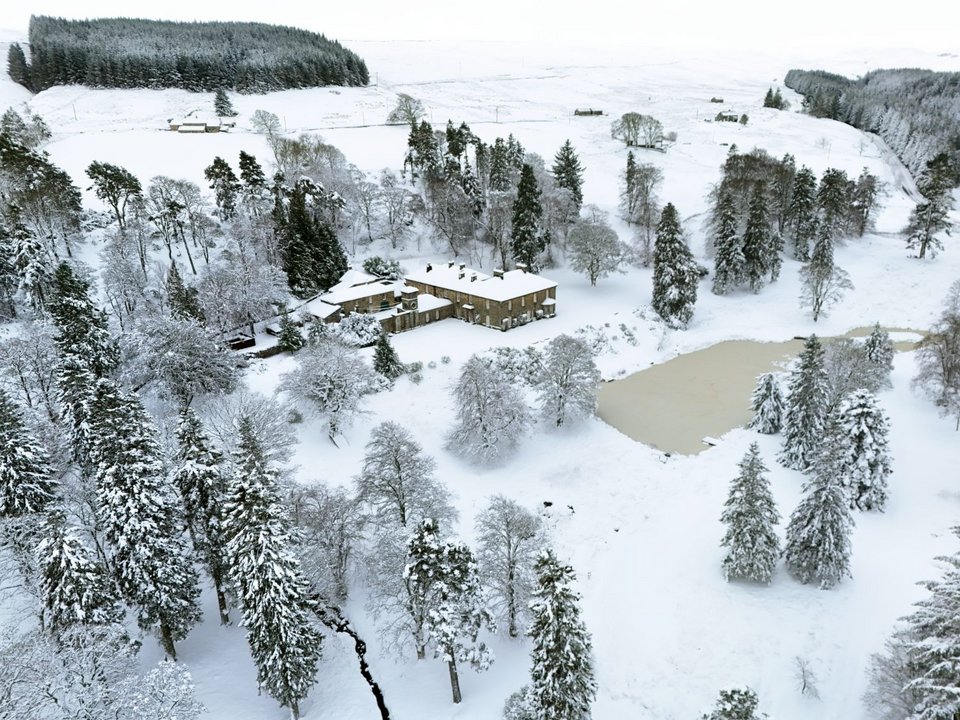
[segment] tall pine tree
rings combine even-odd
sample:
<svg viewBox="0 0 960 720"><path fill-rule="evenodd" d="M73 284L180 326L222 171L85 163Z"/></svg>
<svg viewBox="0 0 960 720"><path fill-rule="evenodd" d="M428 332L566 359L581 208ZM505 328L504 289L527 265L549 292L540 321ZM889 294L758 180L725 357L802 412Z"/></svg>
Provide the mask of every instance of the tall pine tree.
<svg viewBox="0 0 960 720"><path fill-rule="evenodd" d="M732 193L722 191L717 202L717 216L713 239L715 254L715 270L712 288L713 294L722 295L739 286L745 279L745 261L742 244L738 231L738 221L735 202Z"/></svg>
<svg viewBox="0 0 960 720"><path fill-rule="evenodd" d="M43 512L57 493L58 484L52 476L52 470L48 462L49 453L30 433L19 409L4 391L0 390L0 518L14 517Z"/></svg>
<svg viewBox="0 0 960 720"><path fill-rule="evenodd" d="M806 341L796 366L791 373L786 401L786 410L784 418L784 445L779 460L788 467L799 470L805 470L810 466L816 449L822 437L824 425L824 414L828 394L827 379L824 367L824 352L817 335L811 335Z"/></svg>
<svg viewBox="0 0 960 720"><path fill-rule="evenodd" d="M531 272L537 272L539 268L539 257L546 247L546 243L542 227L543 211L541 200L541 193L536 180L533 169L529 164L524 163L521 170L516 200L513 205L513 216L511 234L511 244L514 260L519 263L524 263Z"/></svg>
<svg viewBox="0 0 960 720"><path fill-rule="evenodd" d="M583 169L578 156L569 139L568 139L560 149L555 156L552 171L557 187L566 189L570 192L575 208L575 214L579 214L583 201L582 187L583 183Z"/></svg>
<svg viewBox="0 0 960 720"><path fill-rule="evenodd" d="M804 166L795 174L792 194L788 213L793 240L794 256L797 260L804 261L809 259L810 248L816 236L817 228L817 180L810 168Z"/></svg>
<svg viewBox="0 0 960 720"><path fill-rule="evenodd" d="M748 426L764 434L776 434L782 429L785 413L784 400L776 373L767 373L760 376L752 398L752 407L754 415Z"/></svg>
<svg viewBox="0 0 960 720"><path fill-rule="evenodd" d="M777 253L775 240L770 225L768 203L765 189L762 183L757 183L750 200L747 222L743 237L743 253L744 263L743 270L744 280L755 294L765 285L765 274L773 272L775 261L774 257Z"/></svg>
<svg viewBox="0 0 960 720"><path fill-rule="evenodd" d="M671 326L686 327L693 315L699 279L698 267L684 239L677 211L669 202L663 209L654 247L653 297L652 302L653 309Z"/></svg>
<svg viewBox="0 0 960 720"><path fill-rule="evenodd" d="M775 528L780 519L768 481L764 474L767 470L762 461L758 445L753 442L739 465L740 473L732 482L721 520L728 527L721 544L728 550L722 562L723 573L727 580L740 578L760 582L769 583L780 555L780 544Z"/></svg>
<svg viewBox="0 0 960 720"><path fill-rule="evenodd" d="M867 390L857 390L848 395L839 409L838 425L839 437L844 453L843 476L848 490L851 506L861 510L883 510L887 499L887 481L891 471L891 460L888 449L888 420L871 392Z"/></svg>

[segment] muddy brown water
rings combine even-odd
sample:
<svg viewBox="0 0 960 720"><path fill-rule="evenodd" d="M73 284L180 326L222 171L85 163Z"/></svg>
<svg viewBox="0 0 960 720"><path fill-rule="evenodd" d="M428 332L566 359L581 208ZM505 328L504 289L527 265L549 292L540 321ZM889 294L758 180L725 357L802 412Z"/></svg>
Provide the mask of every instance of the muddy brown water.
<svg viewBox="0 0 960 720"><path fill-rule="evenodd" d="M684 454L696 454L708 448L705 438L719 437L733 428L745 425L752 418L751 399L759 374L783 369L803 348L804 341L768 342L733 340L688 353L601 386L598 398L598 416L631 438L665 452ZM872 331L871 327L853 329L842 337L864 337ZM913 350L915 342L896 342L897 351ZM888 332L922 334L918 330L887 328Z"/></svg>

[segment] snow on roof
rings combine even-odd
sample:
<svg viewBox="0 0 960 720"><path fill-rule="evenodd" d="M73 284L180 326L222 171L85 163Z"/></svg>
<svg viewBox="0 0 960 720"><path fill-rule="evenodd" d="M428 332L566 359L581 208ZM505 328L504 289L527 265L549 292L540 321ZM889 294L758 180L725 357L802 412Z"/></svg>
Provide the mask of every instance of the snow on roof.
<svg viewBox="0 0 960 720"><path fill-rule="evenodd" d="M318 318L325 319L339 312L342 309L337 305L330 304L318 298L314 298L303 305L300 309L301 312L305 312Z"/></svg>
<svg viewBox="0 0 960 720"><path fill-rule="evenodd" d="M535 274L519 270L514 270L503 273L503 277L492 277L468 268L461 271L458 265L454 264L451 268L447 265L435 266L429 272L425 269L407 275L407 281L417 282L500 302L537 292L557 287L557 283ZM471 276L476 276L476 280L471 280Z"/></svg>
<svg viewBox="0 0 960 720"><path fill-rule="evenodd" d="M354 287L358 285L366 284L380 280L375 276L362 271L352 269L348 269L341 277L335 285L328 289L328 293L336 292L345 288Z"/></svg>
<svg viewBox="0 0 960 720"><path fill-rule="evenodd" d="M206 126L202 124L198 125L194 125L182 125L178 128L178 132L183 133L204 133L206 129Z"/></svg>
<svg viewBox="0 0 960 720"><path fill-rule="evenodd" d="M356 300L384 293L397 293L403 285L403 281L378 280L374 282L339 288L321 295L321 299L326 302L339 305Z"/></svg>
<svg viewBox="0 0 960 720"><path fill-rule="evenodd" d="M426 312L448 306L452 304L451 300L439 298L431 294L425 293L418 294L417 303L417 309L421 312Z"/></svg>

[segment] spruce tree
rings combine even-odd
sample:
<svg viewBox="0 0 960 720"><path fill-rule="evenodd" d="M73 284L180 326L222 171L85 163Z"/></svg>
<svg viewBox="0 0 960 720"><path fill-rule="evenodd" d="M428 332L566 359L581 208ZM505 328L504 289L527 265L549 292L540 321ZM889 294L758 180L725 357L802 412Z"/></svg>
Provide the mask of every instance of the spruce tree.
<svg viewBox="0 0 960 720"><path fill-rule="evenodd" d="M395 350L390 342L387 332L382 332L377 338L375 346L373 366L375 371L381 375L392 381L396 379L402 375L404 371L403 365L400 361Z"/></svg>
<svg viewBox="0 0 960 720"><path fill-rule="evenodd" d="M532 641L531 694L537 720L590 720L590 706L596 697L597 685L594 676L591 636L580 617L579 597L570 586L576 580L572 567L561 563L549 548L540 555L535 565L537 584L530 607L532 621L528 633Z"/></svg>
<svg viewBox="0 0 960 720"><path fill-rule="evenodd" d="M301 332L290 316L285 306L281 310L279 323L280 331L277 345L282 351L293 353L299 350L305 345L305 341Z"/></svg>
<svg viewBox="0 0 960 720"><path fill-rule="evenodd" d="M843 477L847 487L851 506L861 510L883 510L887 499L887 480L891 472L891 460L888 449L888 420L871 392L858 389L849 395L839 409L838 423L839 439L844 451Z"/></svg>
<svg viewBox="0 0 960 720"><path fill-rule="evenodd" d="M569 139L568 139L560 149L555 156L552 171L557 187L563 188L569 191L574 202L575 208L575 214L579 214L583 201L582 187L583 183L583 169L578 156Z"/></svg>
<svg viewBox="0 0 960 720"><path fill-rule="evenodd" d="M929 250L932 258L943 248L942 242L938 236L942 233L949 235L952 228L950 214L953 208L953 188L955 181L951 161L945 153L941 153L926 163L926 168L918 180L917 187L924 199L915 206L911 213L907 227L907 248L918 250L918 258L923 259Z"/></svg>
<svg viewBox="0 0 960 720"><path fill-rule="evenodd" d="M742 245L738 231L738 221L735 202L732 193L722 191L717 202L717 217L713 240L715 251L715 269L712 287L713 294L723 295L739 286L744 281L745 263Z"/></svg>
<svg viewBox="0 0 960 720"><path fill-rule="evenodd" d="M653 262L654 266L652 307L670 326L685 327L692 318L697 297L697 288L699 280L698 267L685 241L677 212L672 204L668 203L663 209L657 229Z"/></svg>
<svg viewBox="0 0 960 720"><path fill-rule="evenodd" d="M502 138L497 137L490 149L489 176L489 186L491 190L501 192L509 190L511 185L511 174L510 161L508 155L507 145Z"/></svg>
<svg viewBox="0 0 960 720"><path fill-rule="evenodd" d="M546 244L542 227L543 213L540 191L532 167L524 162L521 171L516 200L513 205L513 215L511 233L511 246L514 260L519 263L524 263L531 272L537 272L539 268L539 257L545 248Z"/></svg>
<svg viewBox="0 0 960 720"><path fill-rule="evenodd" d="M804 584L816 582L821 589L829 589L850 573L850 534L854 525L850 510L850 504L843 482L843 473L846 460L843 445L840 441L840 431L833 418L826 429L822 444L812 465L813 476L805 485L803 498L791 516L786 533L785 561L790 572Z"/></svg>
<svg viewBox="0 0 960 720"><path fill-rule="evenodd" d="M739 465L740 473L732 482L721 520L728 527L720 545L727 548L727 553L722 562L723 573L726 579L741 579L769 583L780 555L780 544L775 528L780 519L767 479L764 474L767 470L762 461L758 445L753 442Z"/></svg>
<svg viewBox="0 0 960 720"><path fill-rule="evenodd" d="M322 636L312 622L308 584L301 573L292 538L281 502L277 473L269 464L249 418L243 417L239 423L237 448L234 454L235 470L229 483L223 508L223 525L232 584L235 590L252 657L258 672L258 684L283 706L290 708L294 720L299 719L299 703L305 698L314 682L321 653Z"/></svg>
<svg viewBox="0 0 960 720"><path fill-rule="evenodd" d="M817 194L817 180L810 168L803 166L795 175L789 210L789 216L793 239L794 255L796 259L804 262L809 259L809 252L817 232L816 198Z"/></svg>
<svg viewBox="0 0 960 720"><path fill-rule="evenodd" d="M204 177L210 183L209 188L214 191L214 199L221 221L229 220L235 215L237 200L241 185L231 167L223 158L216 156L211 164L204 171Z"/></svg>
<svg viewBox="0 0 960 720"><path fill-rule="evenodd" d="M741 689L736 688L729 690L721 690L715 706L712 712L701 716L701 720L766 720L768 715L757 711L759 702L756 692L748 688Z"/></svg>
<svg viewBox="0 0 960 720"><path fill-rule="evenodd" d="M122 622L123 609L118 601L113 584L91 550L83 542L77 530L66 525L63 515L59 512L51 514L45 528L44 536L36 548L36 560L40 575L39 592L44 626L56 636L74 625L102 625Z"/></svg>
<svg viewBox="0 0 960 720"><path fill-rule="evenodd" d="M21 47L18 43L14 42L8 47L7 68L8 74L13 81L32 91L33 87L31 80L30 68L26 61L25 55Z"/></svg>
<svg viewBox="0 0 960 720"><path fill-rule="evenodd" d="M751 196L746 226L743 237L744 279L754 293L758 293L765 283L765 275L773 270L776 245L770 225L766 192L762 183L758 183Z"/></svg>
<svg viewBox="0 0 960 720"><path fill-rule="evenodd" d="M14 517L43 512L57 492L58 484L52 476L52 470L48 462L49 453L30 433L19 409L4 391L0 390L0 518Z"/></svg>
<svg viewBox="0 0 960 720"><path fill-rule="evenodd" d="M121 597L138 607L138 621L142 629L155 629L167 655L176 660L175 642L183 639L200 618L198 577L185 539L175 491L164 473L162 455L152 423L136 395L124 395L110 379L97 380L89 415L89 458L96 490L98 515L109 549L111 564Z"/></svg>
<svg viewBox="0 0 960 720"><path fill-rule="evenodd" d="M815 451L821 439L824 425L824 414L828 392L827 379L824 367L824 351L816 335L811 335L807 340L796 365L790 376L784 419L784 445L779 460L788 467L803 471L810 466Z"/></svg>
<svg viewBox="0 0 960 720"><path fill-rule="evenodd" d="M197 321L200 325L205 325L205 318L198 300L198 292L195 288L186 286L183 281L175 262L172 262L168 271L166 282L167 299L170 316L176 319Z"/></svg>
<svg viewBox="0 0 960 720"><path fill-rule="evenodd" d="M227 567L222 524L222 509L226 486L222 456L214 447L199 418L192 409L186 407L181 410L177 431L178 448L172 478L183 502L184 518L197 554L202 560L213 582L218 601L221 624L228 625L229 620L226 597Z"/></svg>
<svg viewBox="0 0 960 720"><path fill-rule="evenodd" d="M895 350L894 345L887 332L880 327L877 322L864 344L864 352L867 359L876 370L878 381L876 387L881 388L891 386L890 375L892 373Z"/></svg>
<svg viewBox="0 0 960 720"><path fill-rule="evenodd" d="M233 107L228 95L222 87L215 90L214 101L214 111L217 116L222 117L234 117L238 114Z"/></svg>
<svg viewBox="0 0 960 720"><path fill-rule="evenodd" d="M822 176L817 193L817 201L821 216L820 221L821 233L825 233L831 241L835 241L844 235L847 231L852 184L844 171L834 168L828 168Z"/></svg>
<svg viewBox="0 0 960 720"><path fill-rule="evenodd" d="M758 378L758 382L752 398L752 407L754 415L748 426L763 434L775 434L781 431L784 423L785 409L785 403L776 373L765 373Z"/></svg>
<svg viewBox="0 0 960 720"><path fill-rule="evenodd" d="M320 274L318 278L321 289L328 289L338 283L350 267L344 250L332 226L325 222L317 221L317 229L320 240Z"/></svg>

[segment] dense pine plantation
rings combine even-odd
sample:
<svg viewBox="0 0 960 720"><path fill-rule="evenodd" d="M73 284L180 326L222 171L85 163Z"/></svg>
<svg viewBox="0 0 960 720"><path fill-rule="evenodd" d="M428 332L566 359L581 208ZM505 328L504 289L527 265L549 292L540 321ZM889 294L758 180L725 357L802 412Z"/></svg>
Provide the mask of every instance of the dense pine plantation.
<svg viewBox="0 0 960 720"><path fill-rule="evenodd" d="M11 45L8 58L12 79L37 93L55 85L79 84L109 88L181 88L193 91L231 89L241 93L261 93L275 90L333 85L350 86L366 85L370 78L365 64L356 54L319 34L293 28L240 22L195 23L119 18L78 21L42 16L32 16L29 29L30 63L26 62L20 45Z"/></svg>

